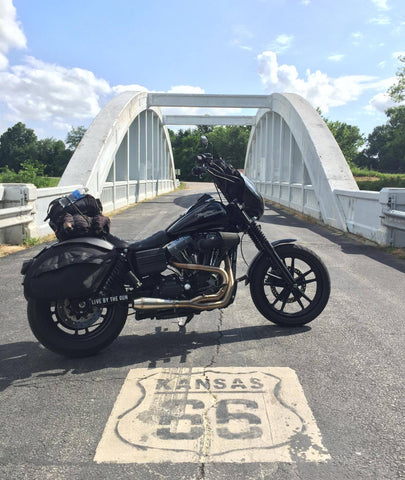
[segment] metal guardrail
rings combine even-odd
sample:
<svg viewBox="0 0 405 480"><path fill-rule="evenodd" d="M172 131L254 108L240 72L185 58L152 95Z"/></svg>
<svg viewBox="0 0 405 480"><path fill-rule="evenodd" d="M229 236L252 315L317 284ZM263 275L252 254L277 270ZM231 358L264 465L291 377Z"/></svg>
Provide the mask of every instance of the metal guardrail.
<svg viewBox="0 0 405 480"><path fill-rule="evenodd" d="M30 228L33 223L35 209L36 191L34 185L24 184L0 184L0 243L15 244L22 243L26 238L30 236Z"/></svg>
<svg viewBox="0 0 405 480"><path fill-rule="evenodd" d="M21 244L28 238L41 238L53 233L48 223L43 221L47 214L48 207L52 200L70 193L83 185L74 185L58 187L43 188L37 189L33 184L0 184L0 243L7 244ZM145 200L170 191L179 186L178 180L138 180L140 181L106 183L101 196L105 213Z"/></svg>

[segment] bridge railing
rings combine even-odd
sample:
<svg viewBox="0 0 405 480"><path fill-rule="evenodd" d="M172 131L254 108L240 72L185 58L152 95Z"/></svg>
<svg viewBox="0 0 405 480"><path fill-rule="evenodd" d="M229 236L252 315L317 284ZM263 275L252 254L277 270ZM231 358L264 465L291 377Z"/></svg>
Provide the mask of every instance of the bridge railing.
<svg viewBox="0 0 405 480"><path fill-rule="evenodd" d="M45 237L53 232L49 226L48 222L44 222L48 209L49 204L55 199L68 194L82 186L78 185L44 188L37 188L31 184L0 184L0 244L20 244L29 238L41 238ZM173 189L173 182L169 180L141 180L128 182L107 182L101 196L104 213L109 213L113 211L169 191ZM175 186L180 185L177 180Z"/></svg>

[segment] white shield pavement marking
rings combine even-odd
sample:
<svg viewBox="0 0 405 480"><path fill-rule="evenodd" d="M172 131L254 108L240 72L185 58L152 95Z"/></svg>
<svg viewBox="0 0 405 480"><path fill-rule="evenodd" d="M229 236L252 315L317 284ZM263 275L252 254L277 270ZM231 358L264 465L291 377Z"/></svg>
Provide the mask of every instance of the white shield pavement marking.
<svg viewBox="0 0 405 480"><path fill-rule="evenodd" d="M134 369L130 370L116 401L95 454L94 462L136 463L181 462L292 462L296 461L321 462L329 460L330 456L322 443L321 436L296 374L292 369L284 367L254 367L182 368Z"/></svg>

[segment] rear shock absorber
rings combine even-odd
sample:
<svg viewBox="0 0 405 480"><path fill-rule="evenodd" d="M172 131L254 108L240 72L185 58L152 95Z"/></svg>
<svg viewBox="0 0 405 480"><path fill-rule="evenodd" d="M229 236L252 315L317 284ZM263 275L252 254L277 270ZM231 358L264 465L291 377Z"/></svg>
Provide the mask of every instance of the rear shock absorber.
<svg viewBox="0 0 405 480"><path fill-rule="evenodd" d="M123 252L120 252L113 268L102 289L102 293L106 294L115 287L119 288L125 284L126 275L128 270L128 265L127 261L126 256Z"/></svg>

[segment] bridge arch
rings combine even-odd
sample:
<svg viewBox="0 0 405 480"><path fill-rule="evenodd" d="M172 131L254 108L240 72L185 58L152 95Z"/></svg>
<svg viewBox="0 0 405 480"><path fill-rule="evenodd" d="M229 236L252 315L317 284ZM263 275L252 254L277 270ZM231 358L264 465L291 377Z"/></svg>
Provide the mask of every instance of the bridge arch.
<svg viewBox="0 0 405 480"><path fill-rule="evenodd" d="M100 112L91 124L67 166L58 186L81 185L88 188L90 193L102 200L105 211L110 211L157 195L172 190L175 185L175 175L172 151L167 129L163 124L160 109L156 107L148 107L148 94L144 92L124 92L111 100Z"/></svg>
<svg viewBox="0 0 405 480"><path fill-rule="evenodd" d="M258 111L250 137L246 155L245 168L246 175L253 180L266 198L319 219L330 225L346 231L346 221L334 191L338 189L358 191L358 187L344 156L328 127L320 116L307 101L298 95L285 93L283 94L272 94L269 98L269 106Z"/></svg>
<svg viewBox="0 0 405 480"><path fill-rule="evenodd" d="M217 95L163 94L143 92L124 92L110 101L93 121L63 174L59 186L78 185L86 186L95 196L99 196L108 211L142 200L173 189L176 182L172 150L166 125L227 124L253 124L246 155L245 172L257 185L266 198L317 218L337 228L347 230L346 220L335 191L340 190L358 191L357 185L339 147L324 121L306 100L296 94L248 95ZM197 116L177 115L163 116L159 108L168 106L172 107L241 108L257 109L257 116Z"/></svg>

